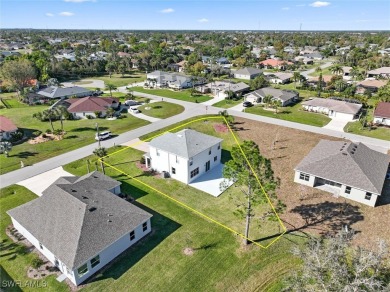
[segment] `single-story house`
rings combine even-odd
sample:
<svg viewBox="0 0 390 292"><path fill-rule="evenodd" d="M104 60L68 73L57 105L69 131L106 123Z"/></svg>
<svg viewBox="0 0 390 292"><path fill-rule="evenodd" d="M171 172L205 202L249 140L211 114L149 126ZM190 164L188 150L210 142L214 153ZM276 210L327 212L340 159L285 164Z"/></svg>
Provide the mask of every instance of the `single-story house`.
<svg viewBox="0 0 390 292"><path fill-rule="evenodd" d="M379 68L376 69L372 70L371 70L367 72L367 78L374 77L374 78L380 76L386 78L390 78L390 67L383 67Z"/></svg>
<svg viewBox="0 0 390 292"><path fill-rule="evenodd" d="M76 86L70 87L64 87L50 86L37 92L37 94L42 96L44 100L45 99L62 99L74 97L82 97L89 96L93 95L94 91L84 88Z"/></svg>
<svg viewBox="0 0 390 292"><path fill-rule="evenodd" d="M382 193L386 175L389 166L390 156L371 149L362 143L354 143L350 142L321 140L299 164L295 168L294 182L304 185L324 190L332 193L336 196L340 196L371 206L375 206L377 199Z"/></svg>
<svg viewBox="0 0 390 292"><path fill-rule="evenodd" d="M259 103L264 103L264 97L268 95L272 95L272 100L276 100L280 101L282 107L283 106L287 106L287 105L295 103L299 98L299 93L289 90L284 90L276 89L272 87L265 87L267 88L262 88L255 91L249 93L245 95L245 101L248 101L254 104Z"/></svg>
<svg viewBox="0 0 390 292"><path fill-rule="evenodd" d="M292 65L293 63L288 61L272 59L269 59L259 62L259 66L262 68L266 67L267 68L276 68L284 70L284 68L285 70L287 65Z"/></svg>
<svg viewBox="0 0 390 292"><path fill-rule="evenodd" d="M324 87L328 86L332 79L333 75L323 75L322 78L322 83L323 87ZM319 78L319 76L315 76L317 77L312 77L307 80L309 81L307 81L310 86L315 87L317 86Z"/></svg>
<svg viewBox="0 0 390 292"><path fill-rule="evenodd" d="M373 122L376 124L390 126L390 102L379 102L374 112L374 118Z"/></svg>
<svg viewBox="0 0 390 292"><path fill-rule="evenodd" d="M272 83L277 84L285 84L290 82L292 77L293 77L293 74L291 73L276 72L274 73L265 73L266 77L267 80Z"/></svg>
<svg viewBox="0 0 390 292"><path fill-rule="evenodd" d="M311 52L313 53L308 53L303 55L303 56L313 60L322 60L324 58L322 54L318 52Z"/></svg>
<svg viewBox="0 0 390 292"><path fill-rule="evenodd" d="M325 114L332 118L334 118L351 121L358 118L363 104L356 103L352 103L347 101L342 100L338 100L330 98L313 98L306 101L302 102L303 109L312 112L316 112Z"/></svg>
<svg viewBox="0 0 390 292"><path fill-rule="evenodd" d="M262 71L258 69L254 68L247 67L240 69L233 72L234 76L234 78L249 80L253 79L259 75L262 74Z"/></svg>
<svg viewBox="0 0 390 292"><path fill-rule="evenodd" d="M11 138L11 134L16 132L18 129L18 127L8 118L4 116L0 115L0 141L4 139L4 140L8 140Z"/></svg>
<svg viewBox="0 0 390 292"><path fill-rule="evenodd" d="M183 74L173 73L156 70L152 72L147 74L147 78L146 82L151 86L160 88L163 87L168 87L174 89L182 89L189 88L193 86L193 81L196 85L204 83L203 79L196 79L196 82L192 77Z"/></svg>
<svg viewBox="0 0 390 292"><path fill-rule="evenodd" d="M160 172L166 172L173 178L182 182L188 184L200 176L221 163L221 147L222 139L195 131L191 129L185 129L175 133L167 133L151 140L149 144L149 153L145 154L145 158L147 167L154 169Z"/></svg>
<svg viewBox="0 0 390 292"><path fill-rule="evenodd" d="M134 244L151 231L151 214L117 196L121 192L120 187L121 183L96 171L80 177L61 177L45 190L40 197L27 203L10 210L6 213L11 217L14 228L32 244L70 280L73 284L78 285L97 272L128 248Z"/></svg>
<svg viewBox="0 0 390 292"><path fill-rule="evenodd" d="M304 64L312 64L314 63L313 59L308 58L304 56L298 56L294 58L294 61L297 62L302 62Z"/></svg>
<svg viewBox="0 0 390 292"><path fill-rule="evenodd" d="M199 92L204 93L212 93L215 97L219 97L224 98L228 97L228 91L232 91L236 96L240 96L245 92L249 91L250 87L246 83L242 82L235 83L227 81L213 81L215 82L208 83L204 85L197 86L196 88Z"/></svg>
<svg viewBox="0 0 390 292"><path fill-rule="evenodd" d="M369 92L374 93L378 91L378 89L386 85L388 81L384 80L368 79L361 81L356 84L356 93L361 94L367 93L365 92L367 91L371 91Z"/></svg>
<svg viewBox="0 0 390 292"><path fill-rule="evenodd" d="M68 112L72 114L74 118L78 119L83 118L87 118L88 115L95 117L95 112L100 111L102 117L104 117L108 108L112 108L114 109L118 108L119 104L119 100L115 98L107 97L99 97L89 96L83 98L75 99L75 98L62 101L61 104L67 107Z"/></svg>

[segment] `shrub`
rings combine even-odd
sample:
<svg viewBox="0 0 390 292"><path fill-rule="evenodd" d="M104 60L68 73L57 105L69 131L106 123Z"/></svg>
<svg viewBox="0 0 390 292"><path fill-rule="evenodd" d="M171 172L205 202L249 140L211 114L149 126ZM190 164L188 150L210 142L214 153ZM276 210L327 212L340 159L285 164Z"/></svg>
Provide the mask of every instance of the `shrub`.
<svg viewBox="0 0 390 292"><path fill-rule="evenodd" d="M37 130L38 131L35 131L31 134L35 137L37 137L41 135L43 133L41 131Z"/></svg>
<svg viewBox="0 0 390 292"><path fill-rule="evenodd" d="M53 133L53 134L57 135L57 136L62 134L62 130L60 129L55 129Z"/></svg>
<svg viewBox="0 0 390 292"><path fill-rule="evenodd" d="M102 113L100 112L102 111L95 111L94 113L96 118L100 118Z"/></svg>
<svg viewBox="0 0 390 292"><path fill-rule="evenodd" d="M47 138L47 136L45 133L43 134L42 135L43 138Z"/></svg>
<svg viewBox="0 0 390 292"><path fill-rule="evenodd" d="M145 164L146 162L145 157L143 156L141 156L140 161L141 164Z"/></svg>
<svg viewBox="0 0 390 292"><path fill-rule="evenodd" d="M38 257L34 257L31 261L31 265L34 269L38 269L40 266L44 264L44 261Z"/></svg>
<svg viewBox="0 0 390 292"><path fill-rule="evenodd" d="M23 135L23 131L19 130L13 133L11 133L10 141L12 142L16 142L22 139L24 134Z"/></svg>
<svg viewBox="0 0 390 292"><path fill-rule="evenodd" d="M48 129L44 132L47 134L51 134L52 132L52 130Z"/></svg>
<svg viewBox="0 0 390 292"><path fill-rule="evenodd" d="M0 109L4 109L6 107L4 105L0 105Z"/></svg>
<svg viewBox="0 0 390 292"><path fill-rule="evenodd" d="M92 119L95 118L91 115L86 115L86 118L88 119Z"/></svg>

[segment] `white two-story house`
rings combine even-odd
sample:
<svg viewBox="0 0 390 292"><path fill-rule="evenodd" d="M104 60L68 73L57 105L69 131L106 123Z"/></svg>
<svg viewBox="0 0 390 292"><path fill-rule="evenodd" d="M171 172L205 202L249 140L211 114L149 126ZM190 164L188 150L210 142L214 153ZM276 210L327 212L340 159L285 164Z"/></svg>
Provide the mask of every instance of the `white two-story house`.
<svg viewBox="0 0 390 292"><path fill-rule="evenodd" d="M167 133L151 140L149 144L149 153L145 154L146 166L159 172L166 172L173 178L187 184L193 181L201 175L212 169L221 163L222 148L221 144L223 140L219 138L201 133L190 129L185 129L175 133Z"/></svg>
<svg viewBox="0 0 390 292"><path fill-rule="evenodd" d="M32 244L74 284L78 286L151 231L151 224L150 219L152 215L119 197L121 183L96 171L80 177L61 177L43 192L42 196L7 212L11 218L14 228Z"/></svg>
<svg viewBox="0 0 390 292"><path fill-rule="evenodd" d="M373 150L362 143L354 143L350 142L321 140L295 168L295 174L294 181L300 184L320 189L332 193L337 197L340 196L361 203L371 206L375 206L377 199L382 193L386 176L389 166L390 156Z"/></svg>

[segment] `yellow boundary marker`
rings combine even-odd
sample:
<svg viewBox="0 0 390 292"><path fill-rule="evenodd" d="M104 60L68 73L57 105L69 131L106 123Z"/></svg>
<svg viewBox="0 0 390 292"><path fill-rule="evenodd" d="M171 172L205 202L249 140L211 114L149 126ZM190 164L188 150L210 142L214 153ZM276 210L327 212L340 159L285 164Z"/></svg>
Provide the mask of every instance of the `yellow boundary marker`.
<svg viewBox="0 0 390 292"><path fill-rule="evenodd" d="M109 167L147 187L158 193L163 196L171 200L181 206L206 219L243 238L262 248L266 249L282 237L286 233L287 229L281 220L274 207L268 195L265 191L263 186L260 181L253 168L241 147L238 140L230 126L225 117L221 116L217 116L213 117L200 118L186 123L156 135L150 138L145 141L139 141L124 148L114 152L110 154L111 157L116 154L137 145L151 140L166 133L182 128L192 123L204 120L217 119L221 119L224 121L233 137L256 179L260 187L262 192L265 196L274 214L275 214L280 225L284 231L267 245L265 246L247 237L243 234L234 230L218 221L187 205L182 202L175 199L150 185L145 183L138 179L130 175L107 163L103 160L102 162ZM104 159L107 156L98 159L100 160Z"/></svg>

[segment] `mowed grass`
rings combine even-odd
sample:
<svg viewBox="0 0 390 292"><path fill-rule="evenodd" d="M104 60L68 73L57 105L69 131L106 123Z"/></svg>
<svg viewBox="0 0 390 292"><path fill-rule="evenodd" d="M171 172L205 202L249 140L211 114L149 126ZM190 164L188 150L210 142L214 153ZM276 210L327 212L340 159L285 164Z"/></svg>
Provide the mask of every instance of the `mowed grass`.
<svg viewBox="0 0 390 292"><path fill-rule="evenodd" d="M185 110L183 106L172 103L164 102L157 102L153 103L145 104L137 108L145 115L157 118L164 119L181 113Z"/></svg>
<svg viewBox="0 0 390 292"><path fill-rule="evenodd" d="M361 122L359 121L355 121L357 122L350 122L344 127L344 131L346 132L355 134L369 137L379 139L386 140L390 141L390 128L382 127L376 127L371 129L371 130L367 127L363 128Z"/></svg>
<svg viewBox="0 0 390 292"><path fill-rule="evenodd" d="M230 108L243 102L243 100L242 99L236 100L231 100L225 99L223 100L213 104L212 106L222 108Z"/></svg>
<svg viewBox="0 0 390 292"><path fill-rule="evenodd" d="M271 110L267 110L261 106L257 106L251 107L246 109L245 112L260 115L278 119L294 122L315 126L322 127L329 123L331 119L325 115L303 111L300 102L292 106L282 107L278 107L278 114Z"/></svg>
<svg viewBox="0 0 390 292"><path fill-rule="evenodd" d="M31 279L27 277L27 270L31 263L32 259L36 257L33 253L26 253L24 246L22 244L14 243L6 234L6 229L11 223L11 219L5 212L9 210L37 198L35 194L21 186L14 185L6 188L0 189L0 242L0 273L1 279L0 286L2 291L37 291L37 288L34 288L26 286L21 289L16 285L13 287L7 287L7 281L19 281L23 285L27 280L39 287L47 287L42 289L46 291L69 291L65 283L59 283L56 279L56 275L52 275L40 280Z"/></svg>
<svg viewBox="0 0 390 292"><path fill-rule="evenodd" d="M100 130L110 130L115 135L149 124L149 122L135 117L128 114L122 114L123 118L111 121L104 119L86 119L70 121L64 121L64 129L66 133L63 140L57 141L51 141L34 145L30 144L26 141L22 143L13 146L12 150L8 158L4 155L0 155L1 174L20 168L20 161L23 161L25 166L34 164L38 162L61 154L95 142L94 138L96 130L95 123L98 123ZM29 137L31 133L38 130L44 132L51 127L49 122L42 122L32 117L33 113L39 112L47 109L47 106L38 106L6 109L0 110L0 114L9 118L20 128L24 130L25 134ZM59 121L54 121L54 129L60 129L61 126Z"/></svg>
<svg viewBox="0 0 390 292"><path fill-rule="evenodd" d="M168 89L146 89L142 87L136 86L138 87L132 87L133 92L138 92L156 95L159 96L170 98L186 101L193 102L197 102L199 103L207 101L213 98L207 95L203 95L191 96L190 92L188 89L179 91L175 91Z"/></svg>
<svg viewBox="0 0 390 292"><path fill-rule="evenodd" d="M146 74L144 73L137 72L133 72L129 74L125 74L123 77L121 74L112 74L111 79L109 75L99 76L93 76L73 82L77 85L85 85L89 83L88 80L92 80L94 79L101 80L105 82L105 84L110 83L117 87L127 86L138 82L144 81L146 78Z"/></svg>

